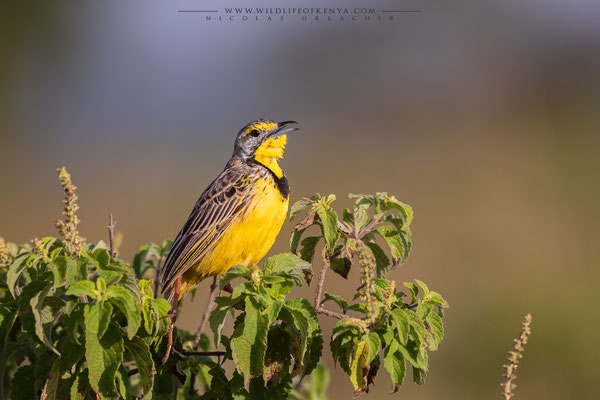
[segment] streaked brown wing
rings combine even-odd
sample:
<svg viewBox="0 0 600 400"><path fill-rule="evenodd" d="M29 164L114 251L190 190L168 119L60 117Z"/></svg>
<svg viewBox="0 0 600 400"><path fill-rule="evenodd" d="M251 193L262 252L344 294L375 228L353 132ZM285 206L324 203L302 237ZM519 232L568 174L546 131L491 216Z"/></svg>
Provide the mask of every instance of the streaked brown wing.
<svg viewBox="0 0 600 400"><path fill-rule="evenodd" d="M176 238L164 264L161 270L161 284L164 292L170 289L176 280L205 254L228 227L232 221L245 207L251 200L252 194L250 188L248 174L244 170L234 168L223 171L219 177L202 193L188 219Z"/></svg>

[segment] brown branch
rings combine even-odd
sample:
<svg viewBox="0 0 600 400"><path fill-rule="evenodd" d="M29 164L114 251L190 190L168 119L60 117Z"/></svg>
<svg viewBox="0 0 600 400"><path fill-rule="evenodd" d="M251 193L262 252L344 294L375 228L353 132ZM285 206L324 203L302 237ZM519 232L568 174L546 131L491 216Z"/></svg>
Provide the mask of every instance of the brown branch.
<svg viewBox="0 0 600 400"><path fill-rule="evenodd" d="M218 357L226 355L226 351L207 351L209 352L201 351L181 351L180 353L185 356L216 356Z"/></svg>
<svg viewBox="0 0 600 400"><path fill-rule="evenodd" d="M194 343L194 348L197 349L201 338L201 336L204 330L210 314L215 303L215 298L217 293L218 283L217 277L215 276L212 283L210 287L210 291L208 301L198 329L195 336Z"/></svg>
<svg viewBox="0 0 600 400"><path fill-rule="evenodd" d="M314 300L314 307L316 312L338 319L351 318L349 315L338 313L325 309L321 303L321 300L323 292L323 287L327 270L329 267L329 261L330 260L326 259L321 269L318 280L316 292Z"/></svg>
<svg viewBox="0 0 600 400"><path fill-rule="evenodd" d="M116 222L113 218L112 213L109 213L109 223L107 227L108 228L109 244L109 254L111 258L115 258L116 257L116 253L114 249L114 230L116 223Z"/></svg>
<svg viewBox="0 0 600 400"><path fill-rule="evenodd" d="M314 223L315 219L316 213L317 212L313 211L309 213L308 213L306 217L293 228L293 232L296 232L305 228L306 228Z"/></svg>

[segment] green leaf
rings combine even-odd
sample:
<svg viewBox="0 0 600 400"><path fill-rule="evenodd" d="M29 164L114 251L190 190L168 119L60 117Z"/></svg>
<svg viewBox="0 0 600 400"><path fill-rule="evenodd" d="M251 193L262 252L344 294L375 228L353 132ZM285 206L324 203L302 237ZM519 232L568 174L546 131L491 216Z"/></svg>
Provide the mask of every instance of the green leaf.
<svg viewBox="0 0 600 400"><path fill-rule="evenodd" d="M49 265L49 270L50 268L52 272L54 277L54 287L55 289L63 285L64 285L66 276L67 266L67 259L63 256L59 256L61 257L56 258L53 263ZM54 250L61 250L59 248Z"/></svg>
<svg viewBox="0 0 600 400"><path fill-rule="evenodd" d="M18 281L22 273L28 268L27 261L29 254L25 253L16 257L13 261L8 270L6 277L6 282L9 290L13 297L17 298L15 291Z"/></svg>
<svg viewBox="0 0 600 400"><path fill-rule="evenodd" d="M367 207L361 206L355 208L354 213L354 218L355 234L358 238L359 233L364 229L371 220L371 218L368 212Z"/></svg>
<svg viewBox="0 0 600 400"><path fill-rule="evenodd" d="M343 297L334 295L327 292L326 291L324 295L325 299L320 303L324 304L327 300L335 302L342 310L342 312L346 312L345 311L348 306L347 302Z"/></svg>
<svg viewBox="0 0 600 400"><path fill-rule="evenodd" d="M87 304L85 305L84 314L84 318L86 333L92 333L98 336L98 340L102 338L108 328L113 308L112 305L107 302L98 302L100 303Z"/></svg>
<svg viewBox="0 0 600 400"><path fill-rule="evenodd" d="M326 246L330 253L332 253L339 238L338 221L337 215L334 211L327 207L320 205L317 209L317 213L321 222L321 227Z"/></svg>
<svg viewBox="0 0 600 400"><path fill-rule="evenodd" d="M219 346L221 339L221 333L227 313L237 304L242 301L244 297L239 297L235 298L229 297L217 297L215 300L216 306L209 316L209 323L214 335L214 342L215 346Z"/></svg>
<svg viewBox="0 0 600 400"><path fill-rule="evenodd" d="M384 366L391 378L392 382L392 389L391 393L396 393L403 383L406 373L406 366L405 361L398 349L399 345L397 341L393 340L385 350L384 353Z"/></svg>
<svg viewBox="0 0 600 400"><path fill-rule="evenodd" d="M85 280L83 281L77 281L69 285L66 294L80 297L83 296L88 296L94 299L98 298L97 297L96 290L94 283L90 281Z"/></svg>
<svg viewBox="0 0 600 400"><path fill-rule="evenodd" d="M43 388L41 396L41 400L49 400L64 399L68 398L64 388L68 388L68 384L64 386L64 382L61 382L61 374L59 366L59 362L60 361L56 360L53 365L48 378Z"/></svg>
<svg viewBox="0 0 600 400"><path fill-rule="evenodd" d="M93 389L99 394L100 398L109 398L117 396L115 381L116 372L123 360L123 355L124 349L123 340L119 328L114 324L110 324L101 339L97 333L89 329L86 330L86 359L89 370L89 380ZM88 324L88 315L86 315L86 327Z"/></svg>
<svg viewBox="0 0 600 400"><path fill-rule="evenodd" d="M243 278L247 280L251 280L251 275L250 271L247 267L242 265L238 265L229 269L228 271L219 278L219 289L221 290L225 287L227 283L236 278Z"/></svg>
<svg viewBox="0 0 600 400"><path fill-rule="evenodd" d="M244 378L244 384L247 389L251 378L252 377L262 375L264 366L264 359L267 343L267 334L270 326L275 320L281 308L281 303L277 302L272 302L263 310L255 298L248 296L245 300L245 313L244 322L235 329L231 339L232 353L235 364L238 371Z"/></svg>
<svg viewBox="0 0 600 400"><path fill-rule="evenodd" d="M378 354L381 348L381 341L378 334L374 332L370 332L369 334L364 336L363 339L367 344L368 350L368 355L366 363L369 364L373 361Z"/></svg>
<svg viewBox="0 0 600 400"><path fill-rule="evenodd" d="M25 365L18 369L11 381L11 400L30 400L35 398L36 396L35 375L35 370L33 365Z"/></svg>
<svg viewBox="0 0 600 400"><path fill-rule="evenodd" d="M409 282L405 282L404 285L406 287L410 290L411 294L411 303L413 303L415 302L419 292L418 287L414 284Z"/></svg>
<svg viewBox="0 0 600 400"><path fill-rule="evenodd" d="M304 198L300 200L299 200L293 204L290 210L289 220L291 221L295 216L307 207L313 204L313 200L312 200L308 198Z"/></svg>
<svg viewBox="0 0 600 400"><path fill-rule="evenodd" d="M402 233L400 233L390 226L380 226L373 231L378 234L383 238L387 245L390 250L393 260L393 266L395 267L405 261L408 256L410 248L410 243L404 238Z"/></svg>
<svg viewBox="0 0 600 400"><path fill-rule="evenodd" d="M125 342L125 348L138 367L139 374L141 381L144 394L150 393L154 383L154 373L155 375L154 363L147 343L139 337L135 337L131 340Z"/></svg>
<svg viewBox="0 0 600 400"><path fill-rule="evenodd" d="M426 302L437 305L443 308L447 308L448 307L448 303L443 298L440 294L434 291L430 291L428 294L423 297L423 301Z"/></svg>
<svg viewBox="0 0 600 400"><path fill-rule="evenodd" d="M321 363L319 363L313 372L311 378L307 391L308 399L311 400L327 400L326 392L330 382L330 376L329 372L325 366Z"/></svg>
<svg viewBox="0 0 600 400"><path fill-rule="evenodd" d="M426 370L419 368L413 366L413 381L417 384L422 386L425 382L426 374Z"/></svg>
<svg viewBox="0 0 600 400"><path fill-rule="evenodd" d="M409 330L409 325L408 318L405 311L401 309L394 309L390 314L396 330L400 344L406 344L408 340Z"/></svg>
<svg viewBox="0 0 600 400"><path fill-rule="evenodd" d="M300 345L300 353L297 359L298 367L303 367L302 371L303 375L308 375L317 365L322 353L323 340L316 313L314 309L308 300L301 298L286 301L278 317L287 324L297 330L300 335L301 344Z"/></svg>
<svg viewBox="0 0 600 400"><path fill-rule="evenodd" d="M429 331L431 335L432 340L428 340L429 344L429 349L433 351L437 350L438 347L444 336L444 331L442 319L438 314L434 313L430 313L426 320L429 326Z"/></svg>
<svg viewBox="0 0 600 400"><path fill-rule="evenodd" d="M130 291L118 285L111 285L106 292L106 296L109 302L117 307L125 316L127 320L127 334L129 341L133 338L137 332L141 324L142 317L138 308Z"/></svg>
<svg viewBox="0 0 600 400"><path fill-rule="evenodd" d="M84 400L88 398L88 394L90 387L88 379L88 370L87 368L81 373L76 375L75 379L72 384L70 390L70 396L71 400Z"/></svg>
<svg viewBox="0 0 600 400"><path fill-rule="evenodd" d="M380 193L385 195L385 209L395 209L399 211L405 221L405 225L410 225L413 219L413 212L412 207L404 203L399 201L393 196L389 196L385 193Z"/></svg>
<svg viewBox="0 0 600 400"><path fill-rule="evenodd" d="M314 255L316 247L321 237L313 236L304 238L301 242L300 258L304 260L309 263L313 262Z"/></svg>
<svg viewBox="0 0 600 400"><path fill-rule="evenodd" d="M366 391L366 376L368 372L368 366L367 359L369 351L369 348L366 341L361 340L354 350L350 366L350 379L355 390L354 392L355 396Z"/></svg>
<svg viewBox="0 0 600 400"><path fill-rule="evenodd" d="M424 343L426 339L426 334L427 334L425 326L422 320L417 316L415 312L410 311L406 310L405 315L407 316L407 320L411 328L412 336L420 343Z"/></svg>
<svg viewBox="0 0 600 400"><path fill-rule="evenodd" d="M80 280L84 280L88 278L88 264L89 258L84 256L83 256L76 260L71 258L67 258L67 265L66 277L67 285L70 285Z"/></svg>
<svg viewBox="0 0 600 400"><path fill-rule="evenodd" d="M48 337L44 328L44 323L52 321L47 321L42 314L44 307L44 301L49 292L54 287L48 282L45 288L44 288L31 298L30 302L31 308L35 321L35 331L37 336L47 347L60 356L60 354L57 349L53 346L52 342ZM53 316L51 311L46 310L46 316L49 312L51 319Z"/></svg>
<svg viewBox="0 0 600 400"><path fill-rule="evenodd" d="M332 270L341 276L346 280L352 265L352 261L342 250L342 245L337 245L329 260L330 266ZM324 257L326 256L324 253Z"/></svg>
<svg viewBox="0 0 600 400"><path fill-rule="evenodd" d="M287 277L293 280L296 285L301 286L305 283L307 271L308 272L312 273L311 264L310 264L299 257L291 253L283 253L270 257L265 263L264 268L265 274L276 275Z"/></svg>
<svg viewBox="0 0 600 400"><path fill-rule="evenodd" d="M429 294L430 291L429 290L427 286L423 281L416 279L415 280L415 281L423 291L423 297L426 298Z"/></svg>
<svg viewBox="0 0 600 400"><path fill-rule="evenodd" d="M384 251L377 243L373 242L365 242L365 243L373 253L376 263L377 277L385 277L388 271L388 266L390 265L390 261Z"/></svg>
<svg viewBox="0 0 600 400"><path fill-rule="evenodd" d="M8 339L9 334L14 324L18 312L0 304L0 354L4 355ZM0 359L0 382L2 381L5 365L6 360Z"/></svg>
<svg viewBox="0 0 600 400"><path fill-rule="evenodd" d="M72 370L83 356L85 351L84 347L81 345L76 343L71 337L68 336L61 340L59 348L60 348L61 356L59 360L60 371L68 371Z"/></svg>
<svg viewBox="0 0 600 400"><path fill-rule="evenodd" d="M406 345L398 344L398 349L411 364L416 367L426 369L427 367L427 353L421 350L420 346L416 342L409 340Z"/></svg>

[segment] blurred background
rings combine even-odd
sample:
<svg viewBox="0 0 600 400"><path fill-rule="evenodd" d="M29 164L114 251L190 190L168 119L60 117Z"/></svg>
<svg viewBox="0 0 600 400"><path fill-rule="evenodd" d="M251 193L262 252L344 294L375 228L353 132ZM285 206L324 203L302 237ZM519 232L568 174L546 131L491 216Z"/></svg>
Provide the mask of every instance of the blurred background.
<svg viewBox="0 0 600 400"><path fill-rule="evenodd" d="M55 169L65 164L78 188L82 234L92 242L106 238L107 213L112 212L124 237L120 255L129 260L141 244L175 237L201 190L221 171L231 153L235 134L246 122L260 117L300 121L301 132L291 137L283 166L292 185L291 201L317 192L338 194L337 208L350 205L345 194L388 191L414 207L413 251L406 264L389 276L399 282L420 278L449 299L445 342L431 358L427 383L419 388L408 378L399 395L416 399L499 398L502 365L525 313L533 314L533 332L519 371L517 398L597 399L600 349L596 341L600 327L599 263L600 138L600 3L592 1L481 1L476 3L419 1L349 1L344 6L370 6L378 10L411 9L423 12L394 14L394 21L302 21L298 15L279 21L206 21L203 13L177 13L180 9L222 10L223 5L209 0L139 1L95 1L7 2L0 16L0 236L17 243L55 233L54 221L60 217L62 196ZM349 378L333 367L328 349L324 360L332 367L331 400L352 398ZM178 325L194 331L206 302L202 295L184 308ZM330 275L325 290L349 296L358 286L357 270L346 280ZM389 392L389 382L382 372L368 398L380 398ZM287 222L271 253L287 251L291 224ZM224 6L283 6L279 3L230 0ZM327 4L305 1L287 6L340 6L341 1L328 0ZM333 322L322 319L327 340ZM294 294L312 297L312 288ZM203 282L199 294L208 291L209 282Z"/></svg>

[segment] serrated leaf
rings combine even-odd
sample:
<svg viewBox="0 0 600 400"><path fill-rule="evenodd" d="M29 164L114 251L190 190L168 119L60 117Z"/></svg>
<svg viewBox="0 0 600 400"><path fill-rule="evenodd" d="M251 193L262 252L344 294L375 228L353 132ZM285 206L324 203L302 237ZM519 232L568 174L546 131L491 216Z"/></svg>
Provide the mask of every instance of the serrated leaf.
<svg viewBox="0 0 600 400"><path fill-rule="evenodd" d="M371 216L369 215L367 207L361 206L355 208L354 213L354 220L355 234L357 238L359 233L364 229L371 220Z"/></svg>
<svg viewBox="0 0 600 400"><path fill-rule="evenodd" d="M216 305L214 309L211 313L209 317L209 324L214 335L214 342L215 346L219 346L221 339L221 333L225 320L227 314L232 308L234 306L244 299L241 297L231 298L233 297L217 297L215 300Z"/></svg>
<svg viewBox="0 0 600 400"><path fill-rule="evenodd" d="M330 264L330 268L345 279L347 279L350 270L352 265L352 262L350 258L346 256L340 251L336 251L334 256L329 259ZM341 248L341 245L336 247Z"/></svg>
<svg viewBox="0 0 600 400"><path fill-rule="evenodd" d="M427 286L423 281L416 279L415 280L415 281L423 291L423 297L426 298L430 292Z"/></svg>
<svg viewBox="0 0 600 400"><path fill-rule="evenodd" d="M60 356L60 354L57 349L53 346L52 342L48 337L45 331L44 326L44 319L42 313L44 301L49 292L52 288L52 284L48 283L44 288L31 298L30 302L31 310L35 320L35 331L37 336L47 347Z"/></svg>
<svg viewBox="0 0 600 400"><path fill-rule="evenodd" d="M306 277L307 273L312 274L312 269L310 264L299 257L291 253L283 253L272 257L271 257L265 262L264 269L265 274L269 274L271 276L282 276L290 279L298 286L302 286L306 281Z"/></svg>
<svg viewBox="0 0 600 400"><path fill-rule="evenodd" d="M413 366L413 381L417 384L422 386L425 382L426 376L426 372L424 369L418 368Z"/></svg>
<svg viewBox="0 0 600 400"><path fill-rule="evenodd" d="M289 220L291 221L296 215L309 206L313 204L313 200L312 200L308 198L304 198L300 200L299 200L293 204L290 208Z"/></svg>
<svg viewBox="0 0 600 400"><path fill-rule="evenodd" d="M247 389L251 378L257 376L262 375L264 366L264 359L267 343L267 334L270 326L275 320L281 307L281 303L277 302L272 302L265 309L261 309L260 305L254 297L248 296L245 300L245 313L244 322L235 329L231 339L232 354L238 372L243 376L245 386Z"/></svg>
<svg viewBox="0 0 600 400"><path fill-rule="evenodd" d="M409 330L410 329L408 319L404 310L400 309L394 309L390 314L398 336L399 342L402 344L406 344L408 340Z"/></svg>
<svg viewBox="0 0 600 400"><path fill-rule="evenodd" d="M303 367L302 371L303 375L308 375L316 366L321 356L323 343L322 334L315 311L311 304L305 299L300 298L286 301L278 317L287 324L295 328L299 332L301 341L299 355L297 360Z"/></svg>
<svg viewBox="0 0 600 400"><path fill-rule="evenodd" d="M429 349L433 351L437 350L438 347L444 336L444 331L442 319L438 314L434 313L430 313L427 317L427 322L429 326L429 331L433 339L429 343Z"/></svg>
<svg viewBox="0 0 600 400"><path fill-rule="evenodd" d="M66 294L80 297L83 296L88 296L94 299L97 298L96 288L93 282L85 280L81 281L77 281L73 283L68 286Z"/></svg>
<svg viewBox="0 0 600 400"><path fill-rule="evenodd" d="M112 305L107 302L97 302L99 303L86 304L84 310L84 320L86 333L92 333L98 336L98 340L102 338L108 328L113 308Z"/></svg>
<svg viewBox="0 0 600 400"><path fill-rule="evenodd" d="M345 311L348 306L347 302L343 297L334 295L327 292L324 293L324 297L325 299L320 303L323 304L327 301L332 301L336 303L342 310L342 312L346 312Z"/></svg>
<svg viewBox="0 0 600 400"><path fill-rule="evenodd" d="M375 358L378 354L381 348L381 341L378 334L374 332L370 332L369 334L364 336L363 340L367 343L368 350L368 354L366 363L369 365Z"/></svg>
<svg viewBox="0 0 600 400"><path fill-rule="evenodd" d="M247 280L251 280L251 275L250 271L248 267L242 265L238 265L231 268L224 274L219 278L219 289L221 290L225 287L227 283L236 278L243 278Z"/></svg>
<svg viewBox="0 0 600 400"><path fill-rule="evenodd" d="M361 340L354 350L350 366L350 379L355 390L354 392L355 396L366 391L366 376L368 372L368 366L367 359L369 351L367 341Z"/></svg>
<svg viewBox="0 0 600 400"><path fill-rule="evenodd" d="M373 231L378 234L383 238L387 245L394 261L393 266L395 267L400 264L404 262L408 256L410 248L410 245L402 235L402 234L395 230L390 226L380 226Z"/></svg>
<svg viewBox="0 0 600 400"><path fill-rule="evenodd" d="M443 298L440 294L434 291L430 291L428 294L423 297L423 301L428 303L435 304L443 308L447 308L448 304Z"/></svg>
<svg viewBox="0 0 600 400"><path fill-rule="evenodd" d="M15 290L17 283L21 275L28 267L27 262L26 262L29 256L28 254L23 254L16 257L11 264L7 272L6 281L9 291L15 299L17 296Z"/></svg>
<svg viewBox="0 0 600 400"><path fill-rule="evenodd" d="M154 373L155 375L154 363L147 343L139 337L135 337L131 340L125 342L125 348L138 367L138 371L142 385L144 395L145 394L150 393L154 383Z"/></svg>
<svg viewBox="0 0 600 400"><path fill-rule="evenodd" d="M127 320L127 328L126 328L128 339L131 341L137 332L142 322L142 317L138 308L130 291L118 285L114 285L107 287L106 296L109 302L119 308L119 309L125 316Z"/></svg>
<svg viewBox="0 0 600 400"><path fill-rule="evenodd" d="M384 353L384 366L389 374L392 381L392 389L391 393L396 393L403 383L406 373L406 366L404 358L398 349L399 344L394 339L385 350Z"/></svg>
<svg viewBox="0 0 600 400"><path fill-rule="evenodd" d="M53 263L49 265L49 269L51 269L54 277L54 289L64 285L66 276L67 266L67 262L64 256L62 256L55 259ZM54 250L61 250L59 248Z"/></svg>
<svg viewBox="0 0 600 400"><path fill-rule="evenodd" d="M388 271L388 266L390 265L390 261L384 251L377 243L373 242L364 242L369 248L373 254L376 262L377 277L381 278L386 276Z"/></svg>
<svg viewBox="0 0 600 400"><path fill-rule="evenodd" d="M411 294L411 303L413 303L415 302L419 292L418 287L414 284L409 282L405 282L404 285L406 287L410 290Z"/></svg>
<svg viewBox="0 0 600 400"><path fill-rule="evenodd" d="M309 263L313 262L314 255L316 247L321 237L313 236L311 237L307 237L302 240L300 244L301 248L299 254L300 258L304 260Z"/></svg>
<svg viewBox="0 0 600 400"><path fill-rule="evenodd" d="M408 322L411 329L412 336L420 343L424 343L426 338L426 329L424 324L422 320L417 316L415 312L410 311L406 310L405 313Z"/></svg>
<svg viewBox="0 0 600 400"><path fill-rule="evenodd" d="M72 384L70 390L70 400L86 400L90 387L88 379L87 368L81 373L76 375L75 379Z"/></svg>
<svg viewBox="0 0 600 400"><path fill-rule="evenodd" d="M110 324L101 339L93 330L86 330L86 359L89 370L89 382L100 398L111 398L117 396L115 384L115 379L116 373L123 360L123 355L124 349L123 340L119 328L114 324Z"/></svg>
<svg viewBox="0 0 600 400"><path fill-rule="evenodd" d="M59 362L60 361L56 360L53 365L48 378L43 388L40 399L43 400L51 400L64 399L68 398L68 389L70 385L70 380L65 381L61 380L61 374L59 366Z"/></svg>
<svg viewBox="0 0 600 400"><path fill-rule="evenodd" d="M425 351L421 351L421 347L414 340L409 340L406 345L398 344L398 350L403 354L404 358L410 362L414 366L420 368L427 369L427 354Z"/></svg>
<svg viewBox="0 0 600 400"><path fill-rule="evenodd" d="M326 246L330 253L332 253L335 247L336 243L339 238L338 222L337 215L334 211L327 207L320 205L317 209L317 213L321 222L321 228L323 236L325 240Z"/></svg>

